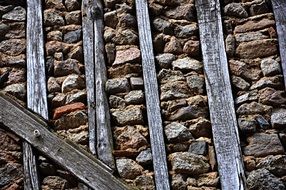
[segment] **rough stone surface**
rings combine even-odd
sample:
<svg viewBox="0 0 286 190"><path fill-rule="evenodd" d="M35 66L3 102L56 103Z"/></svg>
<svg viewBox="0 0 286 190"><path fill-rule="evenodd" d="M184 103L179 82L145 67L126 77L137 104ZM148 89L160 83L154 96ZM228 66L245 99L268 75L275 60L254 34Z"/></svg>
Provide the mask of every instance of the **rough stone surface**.
<svg viewBox="0 0 286 190"><path fill-rule="evenodd" d="M11 11L3 15L2 18L6 20L13 21L25 21L26 19L26 11L23 7L19 6L16 7Z"/></svg>
<svg viewBox="0 0 286 190"><path fill-rule="evenodd" d="M5 53L5 54L14 56L19 55L25 52L26 46L25 48L26 42L24 39L9 39L0 42L0 52Z"/></svg>
<svg viewBox="0 0 286 190"><path fill-rule="evenodd" d="M273 174L280 177L284 176L286 173L286 156L284 155L277 155L275 156L271 155L266 157L258 161L257 168L264 168L271 172Z"/></svg>
<svg viewBox="0 0 286 190"><path fill-rule="evenodd" d="M62 92L64 93L69 92L76 89L83 89L85 87L85 83L84 79L80 76L75 74L72 74L68 76L67 77L63 82L62 87Z"/></svg>
<svg viewBox="0 0 286 190"><path fill-rule="evenodd" d="M142 108L141 106L131 106L127 107L123 110L116 110L112 111L111 115L117 124L122 126L125 125L131 125L144 124L144 122Z"/></svg>
<svg viewBox="0 0 286 190"><path fill-rule="evenodd" d="M163 68L167 69L171 67L172 60L173 62L175 59L175 55L174 55L170 53L164 53L166 54L161 54L156 56L156 60L160 67Z"/></svg>
<svg viewBox="0 0 286 190"><path fill-rule="evenodd" d="M125 78L116 78L114 79L109 79L106 83L106 91L110 94L122 93L127 92L130 90L130 86L128 80Z"/></svg>
<svg viewBox="0 0 286 190"><path fill-rule="evenodd" d="M72 112L68 114L63 116L54 122L55 126L56 126L56 130L60 130L71 129L79 127L80 125L84 125L86 124L88 120L87 115L84 111L79 110L79 111Z"/></svg>
<svg viewBox="0 0 286 190"><path fill-rule="evenodd" d="M248 17L248 13L247 12L244 8L240 3L231 3L229 4L224 7L224 11L225 15L230 16L238 17L239 18L243 18Z"/></svg>
<svg viewBox="0 0 286 190"><path fill-rule="evenodd" d="M179 70L188 72L189 71L201 71L203 67L203 65L200 61L186 57L187 58L178 59L172 62L172 64L173 68Z"/></svg>
<svg viewBox="0 0 286 190"><path fill-rule="evenodd" d="M129 179L134 179L138 176L142 174L143 168L143 167L138 164L134 161L130 159L117 159L116 161L117 169L119 173L119 174L122 178Z"/></svg>
<svg viewBox="0 0 286 190"><path fill-rule="evenodd" d="M286 124L286 109L279 109L277 110L276 110L272 113L271 118L271 123L274 128L281 128L281 127L285 128Z"/></svg>
<svg viewBox="0 0 286 190"><path fill-rule="evenodd" d="M60 190L65 189L67 186L67 180L64 179L58 176L49 176L45 178L44 178L43 182L42 187L43 190L50 190L48 189Z"/></svg>
<svg viewBox="0 0 286 190"><path fill-rule="evenodd" d="M116 52L116 55L115 60L113 64L114 65L120 65L127 62L138 62L140 59L140 50L137 48L130 48L126 50L120 50Z"/></svg>
<svg viewBox="0 0 286 190"><path fill-rule="evenodd" d="M136 158L136 160L138 163L143 165L152 164L152 156L151 149L149 148L141 152L140 153Z"/></svg>
<svg viewBox="0 0 286 190"><path fill-rule="evenodd" d="M176 122L172 122L172 123L166 126L164 130L165 132L165 134L169 142L180 142L187 141L193 138L192 135L188 129L188 128L181 124Z"/></svg>
<svg viewBox="0 0 286 190"><path fill-rule="evenodd" d="M144 101L144 94L142 90L132 90L134 91L130 91L126 96L125 94L124 98L126 102L126 103L131 104L142 104Z"/></svg>
<svg viewBox="0 0 286 190"><path fill-rule="evenodd" d="M206 155L207 151L207 143L204 141L195 141L194 142L193 141L189 147L189 148L188 152L199 155Z"/></svg>
<svg viewBox="0 0 286 190"><path fill-rule="evenodd" d="M264 59L261 61L261 65L260 65L262 72L264 76L269 76L277 74L281 74L281 69L280 65L276 60L269 58L268 59Z"/></svg>

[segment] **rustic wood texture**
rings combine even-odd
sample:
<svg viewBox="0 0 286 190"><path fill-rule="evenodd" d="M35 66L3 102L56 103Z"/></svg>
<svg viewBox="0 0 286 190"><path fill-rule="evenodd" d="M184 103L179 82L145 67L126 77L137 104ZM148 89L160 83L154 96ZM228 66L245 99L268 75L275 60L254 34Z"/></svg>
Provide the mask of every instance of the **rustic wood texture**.
<svg viewBox="0 0 286 190"><path fill-rule="evenodd" d="M48 114L46 82L45 63L44 58L43 25L42 4L41 0L28 0L27 3L27 26L26 30L27 48L26 52L27 58L27 105L29 109L38 114L42 116L43 118L48 119ZM24 183L25 189L31 189L38 190L39 186L37 170L36 159L32 148L27 142L23 142L23 152L24 170L25 178Z"/></svg>
<svg viewBox="0 0 286 190"><path fill-rule="evenodd" d="M284 82L285 88L286 90L286 1L284 0L271 0L273 8L276 24L277 33L278 35L278 39L280 54L281 61L284 78Z"/></svg>
<svg viewBox="0 0 286 190"><path fill-rule="evenodd" d="M92 112L91 117L94 117L94 112L96 117L91 119L90 125L94 125L94 121L96 123L96 127L90 126L91 128L90 133L97 133L89 141L94 141L96 136L96 149L98 158L101 160L111 168L115 170L115 164L112 152L113 150L113 141L110 120L109 106L107 96L105 90L105 85L107 78L106 66L105 65L103 33L104 26L103 21L103 11L102 2L97 0L84 0L83 3L83 27L84 43L86 66L88 71L87 80L94 80L89 83L87 88L93 88L88 94L88 101L92 101L90 106L95 106L95 110L90 111ZM95 104L93 103L95 98Z"/></svg>
<svg viewBox="0 0 286 190"><path fill-rule="evenodd" d="M153 159L153 165L155 178L156 188L158 190L166 190L170 189L169 179L166 158L166 153L164 139L164 135L160 107L158 84L157 80L153 49L152 41L152 37L148 9L147 0L135 0L136 6L137 19L139 34L140 44L142 63L144 82L145 93L146 101L146 105L148 121L150 135L151 147Z"/></svg>
<svg viewBox="0 0 286 190"><path fill-rule="evenodd" d="M17 103L1 93L0 94L0 107L5 107L5 109L0 112L0 123L20 137L28 142L42 153L73 174L84 183L94 190L126 190L130 188L111 174L107 166L91 156L87 156L88 153L82 153L85 151L76 145L71 145L64 141L48 130L48 125L38 117L17 104Z"/></svg>
<svg viewBox="0 0 286 190"><path fill-rule="evenodd" d="M232 93L227 60L224 43L221 17L219 0L196 0L196 5L199 27L200 37L205 73L205 77L211 121L215 148L221 184L221 189L229 190L232 189L238 189L240 190L245 189L245 181L243 164L239 141L239 137Z"/></svg>

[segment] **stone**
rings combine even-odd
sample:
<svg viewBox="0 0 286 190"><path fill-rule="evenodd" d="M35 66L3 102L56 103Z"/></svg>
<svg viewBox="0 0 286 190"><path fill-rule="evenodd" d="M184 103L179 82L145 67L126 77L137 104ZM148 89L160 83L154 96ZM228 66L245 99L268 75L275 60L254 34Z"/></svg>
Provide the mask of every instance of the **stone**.
<svg viewBox="0 0 286 190"><path fill-rule="evenodd" d="M15 7L12 5L5 5L7 6L3 5L5 6L0 5L0 14L1 16L10 11Z"/></svg>
<svg viewBox="0 0 286 190"><path fill-rule="evenodd" d="M162 84L178 81L185 81L185 78L182 72L180 71L176 71L169 69L164 69L160 70L160 71L158 75L158 79L160 83L161 84Z"/></svg>
<svg viewBox="0 0 286 190"><path fill-rule="evenodd" d="M269 77L264 77L259 80L253 84L250 88L250 90L256 89L260 89L268 87L277 88L282 88L282 76L280 75L275 75L277 76Z"/></svg>
<svg viewBox="0 0 286 190"><path fill-rule="evenodd" d="M256 101L258 100L258 91L256 90L252 90L254 91L250 91L244 94L237 97L235 101L236 104L238 105L249 102ZM260 101L259 103L261 103Z"/></svg>
<svg viewBox="0 0 286 190"><path fill-rule="evenodd" d="M88 118L86 112L82 110L78 110L67 114L68 115L64 115L58 119L54 121L55 129L58 130L62 130L73 129L79 127L79 126L87 124L88 120Z"/></svg>
<svg viewBox="0 0 286 190"><path fill-rule="evenodd" d="M6 67L4 66L11 67L9 66L14 67L12 66L19 67L25 67L26 65L26 58L25 54L21 54L17 56L9 56L3 53L0 53L1 60L0 65L0 67Z"/></svg>
<svg viewBox="0 0 286 190"><path fill-rule="evenodd" d="M67 94L65 104L75 103L76 102L80 102L85 103L87 99L87 95L86 90L75 90L73 91L71 92L73 93L69 93Z"/></svg>
<svg viewBox="0 0 286 190"><path fill-rule="evenodd" d="M140 64L126 63L122 65L113 66L108 69L108 73L110 78L127 78L136 77L140 76L142 72L142 68Z"/></svg>
<svg viewBox="0 0 286 190"><path fill-rule="evenodd" d="M199 61L188 57L184 57L186 58L178 59L172 62L172 65L173 69L177 70L181 70L182 72L197 71L197 72L202 71L203 67L203 66L202 62Z"/></svg>
<svg viewBox="0 0 286 190"><path fill-rule="evenodd" d="M119 20L118 19L117 13L114 9L114 11L106 12L104 15L104 21L105 25L112 28L116 28L117 25Z"/></svg>
<svg viewBox="0 0 286 190"><path fill-rule="evenodd" d="M188 129L188 128L181 124L177 122L173 122L165 126L164 131L167 138L170 143L180 142L189 141L187 140L193 139L192 135Z"/></svg>
<svg viewBox="0 0 286 190"><path fill-rule="evenodd" d="M244 18L248 17L248 14L244 7L240 4L242 3L229 3L231 4L227 4L224 8L224 14L228 16L231 16L240 18Z"/></svg>
<svg viewBox="0 0 286 190"><path fill-rule="evenodd" d="M84 145L88 144L89 138L89 136L88 131L79 131L81 132L73 133L69 134L68 139L78 144Z"/></svg>
<svg viewBox="0 0 286 190"><path fill-rule="evenodd" d="M286 156L284 155L280 155L272 156L274 155L270 155L266 157L261 159L258 161L257 168L262 168L266 169L276 176L281 177L285 175L286 173Z"/></svg>
<svg viewBox="0 0 286 190"><path fill-rule="evenodd" d="M155 188L154 180L152 175L141 175L137 177L136 178L134 181L135 186L139 188L139 189L154 190Z"/></svg>
<svg viewBox="0 0 286 190"><path fill-rule="evenodd" d="M62 0L45 0L45 9L50 9L54 8L58 10L63 10L61 11L65 10L65 6L63 4Z"/></svg>
<svg viewBox="0 0 286 190"><path fill-rule="evenodd" d="M9 40L4 40L0 42L0 52L4 53L8 55L15 56L19 55L23 53L25 53L26 46L26 42L25 39L7 39Z"/></svg>
<svg viewBox="0 0 286 190"><path fill-rule="evenodd" d="M174 174L173 176L172 174L171 183L172 189L181 190L185 190L187 187L186 181L184 180L184 176L180 174Z"/></svg>
<svg viewBox="0 0 286 190"><path fill-rule="evenodd" d="M227 35L227 36L225 40L225 44L226 52L228 56L233 57L235 53L236 43L234 35L231 34Z"/></svg>
<svg viewBox="0 0 286 190"><path fill-rule="evenodd" d="M207 150L208 146L206 142L204 141L193 141L190 145L188 151L188 152L199 155L205 155L207 154Z"/></svg>
<svg viewBox="0 0 286 190"><path fill-rule="evenodd" d="M189 129L192 134L195 138L204 137L211 137L211 124L209 120L199 117L201 118L198 118L191 121L193 122L189 125Z"/></svg>
<svg viewBox="0 0 286 190"><path fill-rule="evenodd" d="M83 51L82 46L77 46L73 48L72 48L70 52L68 54L68 58L78 60L80 62L84 61L83 60Z"/></svg>
<svg viewBox="0 0 286 190"><path fill-rule="evenodd" d="M44 24L46 27L61 26L65 25L65 23L64 19L61 15L60 12L59 12L52 10L45 10L44 13Z"/></svg>
<svg viewBox="0 0 286 190"><path fill-rule="evenodd" d="M284 108L280 109L277 109L272 112L271 117L271 123L274 129L275 128L284 128L286 125L286 109L282 109Z"/></svg>
<svg viewBox="0 0 286 190"><path fill-rule="evenodd" d="M62 87L62 92L65 93L69 92L75 89L80 89L80 90L84 88L85 88L85 81L81 76L74 74L72 74L68 76L67 77L63 82Z"/></svg>
<svg viewBox="0 0 286 190"><path fill-rule="evenodd" d="M275 27L275 22L276 21L272 20L266 18L264 18L260 20L250 20L241 25L237 25L234 30L234 33L245 33L251 31L255 31L270 27Z"/></svg>
<svg viewBox="0 0 286 190"><path fill-rule="evenodd" d="M174 55L170 53L163 53L165 54L160 54L155 57L157 64L161 67L159 68L167 69L171 67L172 60L173 62L176 58L175 55Z"/></svg>
<svg viewBox="0 0 286 190"><path fill-rule="evenodd" d="M182 46L178 39L176 37L172 36L169 42L165 45L164 49L164 53L170 53L175 54L177 55L182 53L183 51ZM162 44L159 45L162 46Z"/></svg>
<svg viewBox="0 0 286 190"><path fill-rule="evenodd" d="M203 76L201 75L195 74L193 74L187 77L186 78L188 86L189 87L191 92L196 95L201 94L203 94L205 90L205 80Z"/></svg>
<svg viewBox="0 0 286 190"><path fill-rule="evenodd" d="M209 172L211 173L207 173L199 175L198 179L197 180L197 185L200 186L208 186L217 187L217 185L219 182L219 177L217 172Z"/></svg>
<svg viewBox="0 0 286 190"><path fill-rule="evenodd" d="M26 70L23 68L13 68L9 73L6 83L6 85L8 85L13 84L26 82Z"/></svg>
<svg viewBox="0 0 286 190"><path fill-rule="evenodd" d="M12 21L25 21L26 19L26 11L23 7L19 6L16 7L11 11L7 13L2 16L2 19Z"/></svg>
<svg viewBox="0 0 286 190"><path fill-rule="evenodd" d="M243 79L243 78L235 76L236 75L232 75L231 78L232 83L233 85L236 89L245 91L249 89L250 85L250 84Z"/></svg>
<svg viewBox="0 0 286 190"><path fill-rule="evenodd" d="M144 170L142 166L141 166L131 159L127 159L124 158L120 159L116 159L116 163L118 174L119 172L120 177L127 179L134 179L138 176L142 174L143 170Z"/></svg>
<svg viewBox="0 0 286 190"><path fill-rule="evenodd" d="M2 39L9 30L10 28L7 24L1 23L0 24L0 35L1 35L0 39Z"/></svg>
<svg viewBox="0 0 286 190"><path fill-rule="evenodd" d="M285 104L286 102L285 92L283 91L278 91L272 88L267 87L259 91L259 103L262 103L267 105L271 105L278 106L282 104Z"/></svg>
<svg viewBox="0 0 286 190"><path fill-rule="evenodd" d="M125 94L124 98L127 104L140 104L144 103L144 94L142 90L135 90L131 91L126 95Z"/></svg>
<svg viewBox="0 0 286 190"><path fill-rule="evenodd" d="M66 95L62 93L58 93L57 95L52 98L52 107L54 108L59 107L64 105L66 101Z"/></svg>
<svg viewBox="0 0 286 190"><path fill-rule="evenodd" d="M113 43L107 43L105 46L105 50L107 59L108 65L110 65L114 62L115 58L116 51L115 46L115 44Z"/></svg>
<svg viewBox="0 0 286 190"><path fill-rule="evenodd" d="M82 36L82 32L81 29L77 29L79 30L71 31L69 32L64 35L64 42L69 43L75 43L81 40Z"/></svg>
<svg viewBox="0 0 286 190"><path fill-rule="evenodd" d="M198 35L198 27L197 23L193 23L191 24L183 26L180 26L180 25L176 27L174 32L176 37L179 38L189 38L193 36Z"/></svg>
<svg viewBox="0 0 286 190"><path fill-rule="evenodd" d="M256 161L255 157L251 156L243 156L243 160L246 171L250 172L256 169L256 163L255 159Z"/></svg>
<svg viewBox="0 0 286 190"><path fill-rule="evenodd" d="M127 29L123 30L119 29L120 30L117 30L116 34L112 41L116 44L121 45L130 45L137 44L138 42L138 35L135 31L131 29Z"/></svg>
<svg viewBox="0 0 286 190"><path fill-rule="evenodd" d="M165 35L162 33L158 33L160 34L155 34L153 40L154 51L158 53L162 53L163 52L167 41L166 42ZM170 48L169 46L167 51L171 50L170 49Z"/></svg>
<svg viewBox="0 0 286 190"><path fill-rule="evenodd" d="M191 94L191 93L186 82L184 81L174 81L167 83L160 86L161 93L160 98L161 101L165 101L174 99L185 98L189 97Z"/></svg>
<svg viewBox="0 0 286 190"><path fill-rule="evenodd" d="M285 154L284 149L281 143L277 134L271 133L273 134L261 133L256 133L252 136L247 138L248 145L244 147L243 151L245 155L249 156L262 157L269 155Z"/></svg>
<svg viewBox="0 0 286 190"><path fill-rule="evenodd" d="M190 106L183 107L179 109L175 112L171 114L168 118L168 120L173 121L179 120L184 121L197 118L200 117L206 117L207 115L207 110L206 112L205 108L201 108L196 106L194 106L188 105Z"/></svg>
<svg viewBox="0 0 286 190"><path fill-rule="evenodd" d="M257 40L267 39L268 37L268 36L264 34L260 31L255 31L255 32L239 33L235 34L235 40L238 42L245 42Z"/></svg>
<svg viewBox="0 0 286 190"><path fill-rule="evenodd" d="M130 48L126 50L120 50L116 52L116 55L115 60L113 64L114 65L120 65L128 62L130 63L135 62L139 62L140 60L140 55L141 57L140 50L137 48L131 47L133 48Z"/></svg>
<svg viewBox="0 0 286 190"><path fill-rule="evenodd" d="M200 56L201 52L200 47L200 43L199 41L189 40L184 44L183 48L183 52L187 54L192 57L193 55L193 57L197 57Z"/></svg>
<svg viewBox="0 0 286 190"><path fill-rule="evenodd" d="M108 27L105 27L104 30L104 41L107 43L115 41L113 40L116 35L116 30L112 28Z"/></svg>
<svg viewBox="0 0 286 190"><path fill-rule="evenodd" d="M250 15L255 16L253 15L258 15L266 13L271 12L270 8L268 6L266 1L264 0L262 1L261 1L257 3L252 4L249 9Z"/></svg>
<svg viewBox="0 0 286 190"><path fill-rule="evenodd" d="M66 188L67 186L67 182L68 184L67 180L64 179L58 176L48 176L44 178L42 183L42 187L40 187L44 190L54 189L55 190L61 190Z"/></svg>
<svg viewBox="0 0 286 190"><path fill-rule="evenodd" d="M0 186L2 189L6 189L5 187L5 186L7 187L13 185L13 183L17 182L18 181L22 182L23 176L23 169L21 165L22 164L17 163L9 162L6 164L4 164L4 167L1 163L0 172ZM13 189L21 189L19 188L10 188ZM9 188L8 188L7 189L11 189Z"/></svg>
<svg viewBox="0 0 286 190"><path fill-rule="evenodd" d="M166 20L159 17L157 19L156 17L153 21L153 25L154 29L158 31L167 35L172 35L174 31L173 28L172 23Z"/></svg>
<svg viewBox="0 0 286 190"><path fill-rule="evenodd" d="M144 85L143 79L140 77L131 77L130 80L130 85L133 90L143 89Z"/></svg>
<svg viewBox="0 0 286 190"><path fill-rule="evenodd" d="M196 18L195 13L195 8L193 4L187 4L185 5L181 5L176 7L176 8L166 11L165 14L168 18L170 18L178 20L187 20L192 21Z"/></svg>
<svg viewBox="0 0 286 190"><path fill-rule="evenodd" d="M80 0L65 0L64 4L65 4L66 9L69 11L80 10L81 6Z"/></svg>
<svg viewBox="0 0 286 190"><path fill-rule="evenodd" d="M80 64L77 60L73 59L66 59L68 60L60 61L54 61L54 76L58 77L63 76L65 76L73 73L76 74L80 74L79 65Z"/></svg>
<svg viewBox="0 0 286 190"><path fill-rule="evenodd" d="M262 72L264 76L270 76L278 74L281 74L281 68L279 63L275 60L271 58L267 58L262 60L260 65Z"/></svg>
<svg viewBox="0 0 286 190"><path fill-rule="evenodd" d="M111 108L115 108L124 109L126 106L126 101L122 98L114 95L110 95L109 98L109 104Z"/></svg>
<svg viewBox="0 0 286 190"><path fill-rule="evenodd" d="M257 122L260 127L260 128L265 130L270 128L270 124L269 123L263 116L259 115L257 115L255 119L256 119Z"/></svg>
<svg viewBox="0 0 286 190"><path fill-rule="evenodd" d="M62 91L61 90L61 86L59 85L54 77L49 77L47 86L48 90L49 93L58 92Z"/></svg>
<svg viewBox="0 0 286 190"><path fill-rule="evenodd" d="M161 105L162 111L168 112L172 112L178 110L180 108L187 106L187 101L184 99L179 99L177 100L172 100L165 102L161 102Z"/></svg>
<svg viewBox="0 0 286 190"><path fill-rule="evenodd" d="M249 189L250 190L264 190L268 189L275 190L284 190L285 188L285 186L281 180L269 172L268 170L264 169L260 169L250 172L250 173L247 178L247 185Z"/></svg>
<svg viewBox="0 0 286 190"><path fill-rule="evenodd" d="M256 102L250 102L252 103L247 103L243 104L240 106L238 108L236 112L238 112L236 113L242 115L259 114L264 114L269 112L273 109L272 108L271 106L267 106Z"/></svg>
<svg viewBox="0 0 286 190"><path fill-rule="evenodd" d="M112 117L117 124L121 126L128 125L137 125L144 124L144 122L142 106L129 106L122 110L115 110L111 112Z"/></svg>
<svg viewBox="0 0 286 190"><path fill-rule="evenodd" d="M277 46L277 42L276 40L268 39L262 39L264 40L259 40L247 42L243 42L239 44L236 50L236 54L241 58L252 59L252 58L265 57L277 54L278 53Z"/></svg>
<svg viewBox="0 0 286 190"><path fill-rule="evenodd" d="M26 94L26 85L23 83L16 83L18 84L13 84L6 86L3 90L3 92L5 92L16 97L21 100L25 100Z"/></svg>
<svg viewBox="0 0 286 190"><path fill-rule="evenodd" d="M81 24L81 11L79 10L75 11L69 12L66 14L65 15L66 24Z"/></svg>
<svg viewBox="0 0 286 190"><path fill-rule="evenodd" d="M172 170L176 172L177 173L192 175L196 175L208 172L210 167L207 160L204 156L194 154L187 152L175 152L177 153L173 153L168 156L168 160L170 161L172 168Z"/></svg>
<svg viewBox="0 0 286 190"><path fill-rule="evenodd" d="M239 117L238 120L238 126L242 134L248 135L251 134L255 133L257 129L258 125L258 124L255 118L254 118L250 116L247 116L243 117Z"/></svg>
<svg viewBox="0 0 286 190"><path fill-rule="evenodd" d="M130 90L130 86L128 80L125 78L117 78L113 79L108 79L106 83L106 90L109 94L113 94L120 93L129 92Z"/></svg>
<svg viewBox="0 0 286 190"><path fill-rule="evenodd" d="M86 108L84 104L80 102L76 103L70 104L60 107L59 107L54 110L53 117L54 120L60 118L61 116L69 113L72 112L79 110L84 110Z"/></svg>
<svg viewBox="0 0 286 190"><path fill-rule="evenodd" d="M152 164L152 155L151 150L149 147L148 149L141 151L139 155L136 157L136 161L140 164L144 165L148 165Z"/></svg>
<svg viewBox="0 0 286 190"><path fill-rule="evenodd" d="M118 0L105 0L103 1L105 6L108 8L112 8L115 4L121 2Z"/></svg>
<svg viewBox="0 0 286 190"><path fill-rule="evenodd" d="M45 48L47 56L52 56L55 54L53 53L60 52L64 52L62 53L67 54L71 47L72 47L71 44L64 43L59 41L49 41L45 44Z"/></svg>

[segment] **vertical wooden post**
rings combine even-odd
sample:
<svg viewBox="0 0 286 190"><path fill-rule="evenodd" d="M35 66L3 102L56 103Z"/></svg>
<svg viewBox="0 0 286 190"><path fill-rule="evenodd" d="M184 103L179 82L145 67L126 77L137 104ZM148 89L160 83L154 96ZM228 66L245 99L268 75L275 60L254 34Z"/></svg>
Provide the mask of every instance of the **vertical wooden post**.
<svg viewBox="0 0 286 190"><path fill-rule="evenodd" d="M166 158L166 153L164 139L163 127L160 109L159 93L156 72L154 57L152 39L151 29L147 1L145 0L136 0L136 7L137 19L139 34L142 63L143 72L146 103L148 122L150 135L151 147L153 159L153 165L155 177L156 187L157 190L166 190L170 189L169 179Z"/></svg>
<svg viewBox="0 0 286 190"><path fill-rule="evenodd" d="M42 116L44 119L48 119L47 92L46 81L46 77L44 55L43 26L42 19L43 21L42 9L42 5L41 0L27 0L27 26L26 30L27 48L26 55L27 53L27 104L28 108ZM24 172L25 177L24 184L25 189L29 189L38 190L40 185L39 185L36 162L35 156L32 149L31 145L24 141L23 146L23 150Z"/></svg>
<svg viewBox="0 0 286 190"><path fill-rule="evenodd" d="M204 64L205 76L209 107L215 148L221 184L221 189L228 190L240 190L245 189L245 181L243 164L236 118L232 93L227 60L225 49L219 0L196 0L196 5L200 35L200 39Z"/></svg>
<svg viewBox="0 0 286 190"><path fill-rule="evenodd" d="M276 27L278 36L278 40L280 53L281 63L284 77L284 81L285 89L286 91L286 1L284 0L271 0L275 18L276 23Z"/></svg>

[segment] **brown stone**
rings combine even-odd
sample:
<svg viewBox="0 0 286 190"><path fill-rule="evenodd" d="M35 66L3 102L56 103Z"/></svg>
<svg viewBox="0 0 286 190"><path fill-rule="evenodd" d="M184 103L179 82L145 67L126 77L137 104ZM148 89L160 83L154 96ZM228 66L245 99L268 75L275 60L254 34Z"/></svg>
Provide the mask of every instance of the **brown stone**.
<svg viewBox="0 0 286 190"><path fill-rule="evenodd" d="M60 107L59 107L54 110L53 119L57 119L61 117L62 115L78 110L83 110L85 109L85 105L83 103L79 102L77 103L75 103L67 105Z"/></svg>
<svg viewBox="0 0 286 190"><path fill-rule="evenodd" d="M4 53L8 55L13 55L11 56L19 55L25 52L26 47L26 43L25 39L8 39L10 40L5 40L1 42L0 43L0 52Z"/></svg>
<svg viewBox="0 0 286 190"><path fill-rule="evenodd" d="M242 25L239 25L235 27L234 32L237 33L242 33L246 32L259 30L262 29L273 26L275 26L275 22L274 20L270 20L265 18L263 19L258 21L254 21L252 20L248 21Z"/></svg>
<svg viewBox="0 0 286 190"><path fill-rule="evenodd" d="M113 64L114 65L120 65L124 63L131 62L135 62L135 63L140 61L140 50L137 48L130 48L126 50L120 50L116 52L116 55L115 60Z"/></svg>
<svg viewBox="0 0 286 190"><path fill-rule="evenodd" d="M140 75L142 71L141 65L137 64L133 64L127 63L122 65L116 66L114 66L108 69L108 73L110 78L114 78L131 77L136 77Z"/></svg>
<svg viewBox="0 0 286 190"><path fill-rule="evenodd" d="M181 54L183 51L182 45L181 44L178 39L174 38L176 37L171 37L170 41L165 45L164 52L165 53Z"/></svg>

